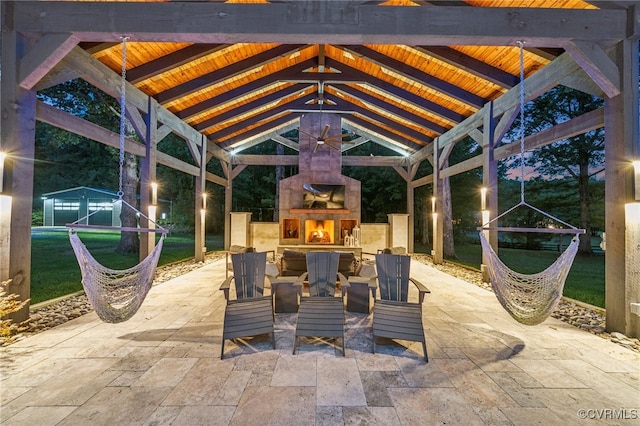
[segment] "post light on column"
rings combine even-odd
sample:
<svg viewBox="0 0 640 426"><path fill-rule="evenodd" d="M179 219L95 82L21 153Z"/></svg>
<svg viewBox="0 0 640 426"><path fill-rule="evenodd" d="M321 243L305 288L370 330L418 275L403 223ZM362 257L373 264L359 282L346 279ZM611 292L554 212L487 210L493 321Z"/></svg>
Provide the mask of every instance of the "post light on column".
<svg viewBox="0 0 640 426"><path fill-rule="evenodd" d="M155 206L157 205L157 194L158 186L157 182L151 182L150 187L151 185L151 204Z"/></svg>
<svg viewBox="0 0 640 426"><path fill-rule="evenodd" d="M204 253L205 255L207 249L205 243L205 225L206 209L206 205L207 195L204 191L201 195L202 197L202 207L200 212L201 214L200 221L201 219L201 224L202 246L202 257L204 260Z"/></svg>
<svg viewBox="0 0 640 426"><path fill-rule="evenodd" d="M436 213L436 197L434 196L432 196L431 201L431 213L434 214Z"/></svg>
<svg viewBox="0 0 640 426"><path fill-rule="evenodd" d="M487 210L486 209L486 203L487 189L486 187L482 187L481 190L481 211Z"/></svg>
<svg viewBox="0 0 640 426"><path fill-rule="evenodd" d="M205 211L207 207L207 193L202 192L202 210Z"/></svg>
<svg viewBox="0 0 640 426"><path fill-rule="evenodd" d="M437 235L437 228L438 230L437 223L436 202L436 197L432 195L431 202L432 224L432 230L434 243L435 245L436 238L440 238ZM431 251L431 255L434 256L436 251L432 249Z"/></svg>
<svg viewBox="0 0 640 426"><path fill-rule="evenodd" d="M634 172L634 198L636 201L640 201L640 160L635 160L634 162L633 160Z"/></svg>
<svg viewBox="0 0 640 426"><path fill-rule="evenodd" d="M4 174L4 163L7 156L6 152L2 151L0 151L0 193L4 192L4 178L3 180Z"/></svg>

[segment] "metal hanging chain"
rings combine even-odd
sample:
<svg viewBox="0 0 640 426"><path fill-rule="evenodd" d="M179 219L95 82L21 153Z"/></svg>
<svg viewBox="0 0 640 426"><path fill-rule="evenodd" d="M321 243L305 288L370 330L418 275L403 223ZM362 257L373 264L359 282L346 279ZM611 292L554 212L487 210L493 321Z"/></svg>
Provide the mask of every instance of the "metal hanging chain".
<svg viewBox="0 0 640 426"><path fill-rule="evenodd" d="M126 43L129 37L123 36L121 38L123 42L122 52L121 84L120 109L120 118L119 161L119 187L118 196L121 201L124 195L123 190L123 171L125 152L125 142L126 120L126 63L127 59L126 54Z"/></svg>
<svg viewBox="0 0 640 426"><path fill-rule="evenodd" d="M524 41L518 41L516 42L520 49L520 144L521 166L521 203L525 202L524 188L525 166L525 160L524 156L525 148L525 99L524 76Z"/></svg>

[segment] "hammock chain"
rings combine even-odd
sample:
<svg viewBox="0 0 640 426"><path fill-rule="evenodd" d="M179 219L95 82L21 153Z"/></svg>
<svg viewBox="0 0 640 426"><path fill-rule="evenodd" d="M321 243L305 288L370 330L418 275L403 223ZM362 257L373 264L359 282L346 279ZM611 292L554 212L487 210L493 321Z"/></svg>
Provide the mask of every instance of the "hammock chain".
<svg viewBox="0 0 640 426"><path fill-rule="evenodd" d="M524 188L525 174L524 156L525 150L525 92L524 83L525 79L524 72L524 41L518 41L516 42L520 49L520 122L520 145L521 175L520 184L521 194L520 192L521 199L521 203L525 203L525 192Z"/></svg>
<svg viewBox="0 0 640 426"><path fill-rule="evenodd" d="M121 37L123 43L122 52L121 84L120 105L120 122L119 155L119 187L118 196L121 201L124 195L123 190L123 172L125 153L125 141L126 119L126 67L127 57L126 44L129 37L125 36Z"/></svg>

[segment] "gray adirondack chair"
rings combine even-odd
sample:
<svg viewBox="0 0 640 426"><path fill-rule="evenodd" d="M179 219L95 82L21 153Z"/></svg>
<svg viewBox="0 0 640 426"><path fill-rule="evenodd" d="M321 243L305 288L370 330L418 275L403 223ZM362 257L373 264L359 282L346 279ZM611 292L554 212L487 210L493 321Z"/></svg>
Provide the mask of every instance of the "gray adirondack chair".
<svg viewBox="0 0 640 426"><path fill-rule="evenodd" d="M336 252L319 251L317 252L308 252L306 257L307 271L299 277L295 284L299 290L300 298L293 350L294 355L298 345L300 337L325 337L341 339L343 357L345 353L344 330L344 294L349 285L347 278L343 274L338 272L338 267L340 255ZM308 280L309 288L309 296L301 294L304 280ZM338 297L336 293L338 279L341 287Z"/></svg>
<svg viewBox="0 0 640 426"><path fill-rule="evenodd" d="M422 319L422 306L425 294L431 291L418 281L410 277L410 256L394 254L376 254L376 265L379 295L379 299L375 300L373 319L373 350L375 354L376 344L376 337L422 342L425 361L428 362L427 348ZM418 303L408 302L409 282L413 283L419 291Z"/></svg>
<svg viewBox="0 0 640 426"><path fill-rule="evenodd" d="M225 340L271 333L273 348L275 348L273 301L271 295L264 296L266 257L266 252L248 252L230 254L233 266L233 275L225 279L220 288L224 293L227 302L224 315L223 332L220 357L223 359ZM232 280L235 284L236 299L230 299L230 290Z"/></svg>

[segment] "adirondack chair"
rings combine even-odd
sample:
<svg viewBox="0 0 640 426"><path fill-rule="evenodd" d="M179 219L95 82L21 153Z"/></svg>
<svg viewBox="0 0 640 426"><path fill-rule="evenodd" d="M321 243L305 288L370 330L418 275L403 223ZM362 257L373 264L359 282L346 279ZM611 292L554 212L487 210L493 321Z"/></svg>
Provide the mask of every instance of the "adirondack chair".
<svg viewBox="0 0 640 426"><path fill-rule="evenodd" d="M273 301L271 295L265 296L264 293L266 260L266 252L246 252L230 254L233 266L233 275L225 279L220 288L224 293L227 303L225 309L223 327L223 332L220 359L224 357L224 350L225 340L256 335L271 333L273 348L275 348ZM230 290L232 280L235 284L236 299L230 299Z"/></svg>
<svg viewBox="0 0 640 426"><path fill-rule="evenodd" d="M300 298L293 350L294 355L298 345L300 337L332 337L341 340L343 357L345 353L344 330L344 294L349 285L347 278L343 274L338 272L338 267L340 256L338 252L308 252L306 257L307 271L300 276L294 285L299 289ZM309 288L309 296L303 295L302 289L304 280L308 280ZM338 296L336 296L337 281L339 280L341 288Z"/></svg>
<svg viewBox="0 0 640 426"><path fill-rule="evenodd" d="M373 350L375 354L376 344L376 337L422 342L425 361L428 362L427 348L422 319L422 305L425 295L431 291L418 281L410 277L410 256L395 254L376 254L376 264L379 294L379 298L374 302L373 325ZM408 302L409 286L410 280L417 288L419 293L418 298L418 303Z"/></svg>

